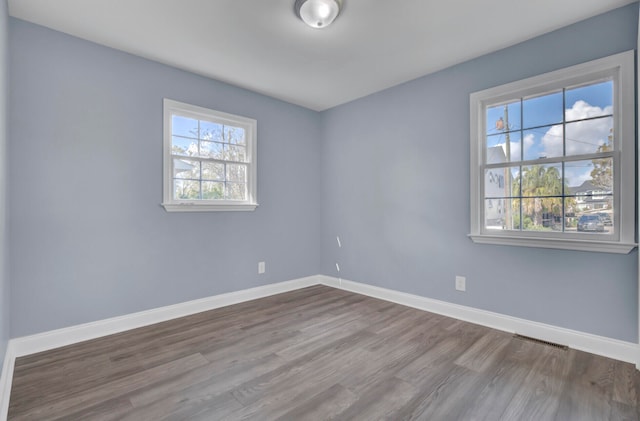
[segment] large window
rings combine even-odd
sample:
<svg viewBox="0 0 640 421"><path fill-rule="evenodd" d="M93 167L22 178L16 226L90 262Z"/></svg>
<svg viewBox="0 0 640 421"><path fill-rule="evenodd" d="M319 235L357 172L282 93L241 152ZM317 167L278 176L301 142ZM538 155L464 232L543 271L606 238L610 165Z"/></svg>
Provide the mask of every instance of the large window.
<svg viewBox="0 0 640 421"><path fill-rule="evenodd" d="M248 118L232 115L170 100L164 99L164 192L163 205L167 211L207 211L254 210L256 205L256 121Z"/></svg>
<svg viewBox="0 0 640 421"><path fill-rule="evenodd" d="M635 153L633 52L628 52L471 94L471 237L475 242L486 243L626 253L635 246Z"/></svg>

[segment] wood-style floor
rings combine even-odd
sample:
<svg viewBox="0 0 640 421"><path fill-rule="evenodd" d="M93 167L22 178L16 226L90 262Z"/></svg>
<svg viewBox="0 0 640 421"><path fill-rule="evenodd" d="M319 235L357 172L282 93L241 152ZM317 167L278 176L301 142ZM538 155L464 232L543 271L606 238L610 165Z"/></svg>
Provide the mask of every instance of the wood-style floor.
<svg viewBox="0 0 640 421"><path fill-rule="evenodd" d="M468 420L638 420L640 378L632 365L582 352L563 349L515 338L510 334L324 286L312 287L219 309L17 359L9 410L9 420L229 420L244 419L267 420L379 419Z"/></svg>

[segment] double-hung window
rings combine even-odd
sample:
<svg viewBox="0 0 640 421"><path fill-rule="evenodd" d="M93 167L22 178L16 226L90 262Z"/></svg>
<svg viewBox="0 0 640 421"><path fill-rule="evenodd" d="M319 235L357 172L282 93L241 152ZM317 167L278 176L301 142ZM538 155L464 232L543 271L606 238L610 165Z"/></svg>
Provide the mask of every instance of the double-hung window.
<svg viewBox="0 0 640 421"><path fill-rule="evenodd" d="M635 246L635 177L634 52L627 52L471 94L471 237L474 242L483 243L626 253Z"/></svg>
<svg viewBox="0 0 640 421"><path fill-rule="evenodd" d="M220 112L171 100L164 99L164 182L163 205L167 211L236 211L253 210L257 207L256 196L256 120Z"/></svg>

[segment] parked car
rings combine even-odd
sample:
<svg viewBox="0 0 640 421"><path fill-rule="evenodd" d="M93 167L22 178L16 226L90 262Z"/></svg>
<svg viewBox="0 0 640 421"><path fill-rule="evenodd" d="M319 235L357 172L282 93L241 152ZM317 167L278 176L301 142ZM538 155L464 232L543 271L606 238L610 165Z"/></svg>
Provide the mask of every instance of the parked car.
<svg viewBox="0 0 640 421"><path fill-rule="evenodd" d="M604 223L600 215L596 214L586 214L580 216L578 220L577 231L581 231L604 232Z"/></svg>
<svg viewBox="0 0 640 421"><path fill-rule="evenodd" d="M608 213L604 212L600 212L596 214L601 217L601 218L605 226L613 226L611 217Z"/></svg>

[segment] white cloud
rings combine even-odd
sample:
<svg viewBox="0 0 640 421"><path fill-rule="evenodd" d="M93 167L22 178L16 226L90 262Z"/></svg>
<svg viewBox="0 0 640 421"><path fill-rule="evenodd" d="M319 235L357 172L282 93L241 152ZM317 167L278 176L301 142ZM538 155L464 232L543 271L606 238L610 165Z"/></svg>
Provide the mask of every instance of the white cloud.
<svg viewBox="0 0 640 421"><path fill-rule="evenodd" d="M520 142L510 142L511 154L513 158L513 161L519 161L521 154L521 146ZM530 147L534 145L535 139L533 134L528 134L524 136L523 143L525 152L526 153ZM502 147L506 157L506 142L503 143L500 143L496 145Z"/></svg>
<svg viewBox="0 0 640 421"><path fill-rule="evenodd" d="M602 118L592 120L569 123L566 126L566 155L576 155L596 152L598 146L607 143L612 125L612 118ZM566 110L566 117L567 121L571 121L611 114L612 112L612 107L608 106L604 108L593 106L584 101L580 100L575 102L571 108ZM563 148L562 140L563 138L563 129L562 125L554 125L546 132L541 141L544 153L548 156L562 156Z"/></svg>
<svg viewBox="0 0 640 421"><path fill-rule="evenodd" d="M608 106L604 108L593 106L582 100L578 100L573 104L572 108L565 110L567 121L571 121L575 120L588 118L611 114L613 110L612 106Z"/></svg>
<svg viewBox="0 0 640 421"><path fill-rule="evenodd" d="M541 141L543 148L543 155L549 157L555 157L562 156L563 152L563 125L554 125L546 132Z"/></svg>

